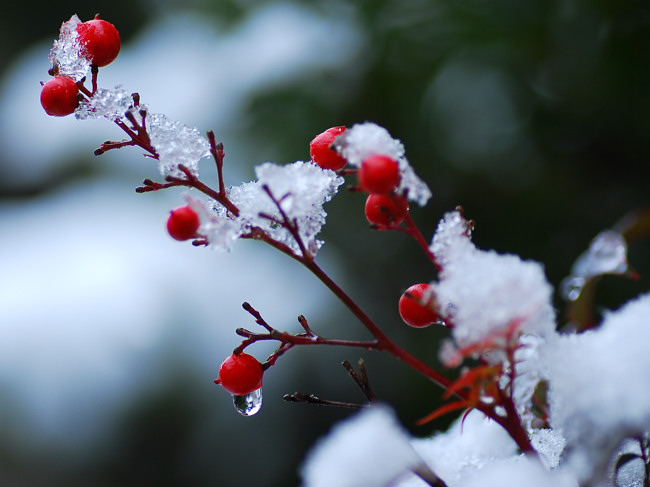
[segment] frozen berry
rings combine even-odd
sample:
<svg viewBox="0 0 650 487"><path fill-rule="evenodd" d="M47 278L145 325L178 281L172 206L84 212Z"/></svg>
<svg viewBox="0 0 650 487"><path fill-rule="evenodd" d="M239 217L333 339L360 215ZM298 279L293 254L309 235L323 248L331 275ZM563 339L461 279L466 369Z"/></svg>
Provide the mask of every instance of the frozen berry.
<svg viewBox="0 0 650 487"><path fill-rule="evenodd" d="M114 61L120 51L121 41L119 33L113 24L98 18L78 24L76 29L78 33L80 44L85 48L87 55L93 66L102 67L107 65Z"/></svg>
<svg viewBox="0 0 650 487"><path fill-rule="evenodd" d="M387 194L393 192L397 187L401 178L399 167L397 162L389 156L376 154L364 159L358 171L358 176L359 184L364 191L373 194Z"/></svg>
<svg viewBox="0 0 650 487"><path fill-rule="evenodd" d="M398 306L400 315L404 322L413 327L419 328L428 326L438 321L439 317L435 309L437 303L431 289L430 285L425 283L422 283L413 285L406 290L399 300Z"/></svg>
<svg viewBox="0 0 650 487"><path fill-rule="evenodd" d="M315 137L310 144L310 152L311 160L320 167L324 169L330 169L335 171L343 168L348 162L331 147L335 139L345 131L347 127L341 126L336 126L328 129Z"/></svg>
<svg viewBox="0 0 650 487"><path fill-rule="evenodd" d="M219 369L219 377L214 382L221 385L233 395L246 395L258 389L262 386L262 380L264 372L260 363L255 357L242 352L238 354L234 353L224 360Z"/></svg>
<svg viewBox="0 0 650 487"><path fill-rule="evenodd" d="M175 209L171 211L167 223L167 229L171 237L177 240L187 240L195 237L200 224L200 220L198 214L193 209L188 206L184 206Z"/></svg>
<svg viewBox="0 0 650 487"><path fill-rule="evenodd" d="M42 88L40 100L43 107L47 114L53 116L65 116L73 113L79 104L78 94L79 92L77 85L71 78L64 76L56 76L44 84Z"/></svg>
<svg viewBox="0 0 650 487"><path fill-rule="evenodd" d="M405 198L399 195L373 194L369 194L365 204L365 215L368 221L372 224L387 226L396 226L400 224L406 216L409 207Z"/></svg>

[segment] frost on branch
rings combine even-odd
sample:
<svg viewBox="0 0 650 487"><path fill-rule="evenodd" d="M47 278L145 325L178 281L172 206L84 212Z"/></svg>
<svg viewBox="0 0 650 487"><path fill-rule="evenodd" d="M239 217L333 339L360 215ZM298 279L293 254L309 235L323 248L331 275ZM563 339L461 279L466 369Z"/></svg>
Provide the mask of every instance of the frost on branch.
<svg viewBox="0 0 650 487"><path fill-rule="evenodd" d="M444 216L434 236L431 249L440 253L442 258L442 268L439 282L433 284L439 302L445 315L454 325L452 332L457 345L463 347L475 345L506 330L510 326L517 325L517 331L545 336L555 330L554 315L551 305L552 288L547 282L542 266L536 262L524 261L516 255L505 255L477 249L469 240L468 224L457 210Z"/></svg>
<svg viewBox="0 0 650 487"><path fill-rule="evenodd" d="M418 466L422 461L411 445L407 432L400 426L391 410L384 406L374 406L369 409L361 412L350 419L336 425L326 438L317 443L309 454L302 469L303 487L362 487L387 485L401 475Z"/></svg>
<svg viewBox="0 0 650 487"><path fill-rule="evenodd" d="M648 371L650 367L650 354L647 347L650 342L650 295L647 294L608 314L599 329L578 334L562 335L548 345L543 356L550 382L551 422L567 439L567 460L570 467L582 480L601 473L613 450L624 437L644 433L650 424L650 390L648 386Z"/></svg>
<svg viewBox="0 0 650 487"><path fill-rule="evenodd" d="M58 71L58 74L67 76L76 81L80 81L87 73L90 68L91 63L85 54L85 50L81 46L76 28L82 22L76 14L61 25L59 39L54 41L53 47L49 54L49 60Z"/></svg>
<svg viewBox="0 0 650 487"><path fill-rule="evenodd" d="M416 202L421 206L425 205L431 196L431 192L427 185L416 175L405 156L404 146L399 140L392 138L386 129L370 122L366 122L361 124L357 124L348 129L340 136L336 140L334 144L341 155L345 158L351 166L359 167L363 160L373 155L385 155L397 161L399 165L401 176L401 182L398 188L399 193L407 192L408 199Z"/></svg>
<svg viewBox="0 0 650 487"><path fill-rule="evenodd" d="M97 89L95 93L89 100L81 102L75 113L75 117L80 120L106 118L111 121L122 120L125 114L131 107L133 103L132 95L120 85L116 85L113 90L101 88Z"/></svg>
<svg viewBox="0 0 650 487"><path fill-rule="evenodd" d="M147 127L152 144L159 156L159 169L163 175L179 176L183 175L178 169L178 165L183 165L190 170L193 175L198 175L198 161L210 156L210 146L208 140L195 128L189 127L179 122L170 120L167 116L153 113L147 116Z"/></svg>
<svg viewBox="0 0 650 487"><path fill-rule="evenodd" d="M300 161L283 166L270 163L260 164L255 170L258 180L228 189L228 198L241 210L237 220L241 226L242 233L255 227L263 229L273 238L287 245L295 252L300 253L300 247L290 232L281 224L282 216L275 203L262 187L267 186L288 218L296 222L300 237L308 251L313 255L322 246L322 241L315 239L325 222L326 213L323 208L323 204L330 200L344 180L331 170L324 170L311 163Z"/></svg>

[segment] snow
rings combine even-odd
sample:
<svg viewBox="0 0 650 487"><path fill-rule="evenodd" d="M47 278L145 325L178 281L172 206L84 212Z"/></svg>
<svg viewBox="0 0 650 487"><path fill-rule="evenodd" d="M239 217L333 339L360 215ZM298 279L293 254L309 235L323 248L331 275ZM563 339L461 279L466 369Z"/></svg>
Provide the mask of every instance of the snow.
<svg viewBox="0 0 650 487"><path fill-rule="evenodd" d="M159 169L162 174L180 177L184 177L182 172L178 169L178 165L184 165L193 175L198 176L198 164L201 159L210 157L210 146L206 137L202 136L198 129L189 127L179 122L170 120L166 115L153 113L146 116L147 128L152 144L159 156Z"/></svg>
<svg viewBox="0 0 650 487"><path fill-rule="evenodd" d="M98 88L94 96L87 101L81 102L75 113L75 117L79 120L105 118L110 121L123 120L125 114L133 103L132 95L120 85L116 85L114 89Z"/></svg>
<svg viewBox="0 0 650 487"><path fill-rule="evenodd" d="M555 327L554 314L551 304L552 288L547 281L542 267L539 263L523 260L517 256L476 249L466 236L466 225L457 212L445 216L433 239L432 250L441 253L443 259L440 280L432 285L442 309L443 317L454 322L453 336L459 348L479 343L499 332L505 331L509 325L520 321L518 330L543 336L553 331Z"/></svg>
<svg viewBox="0 0 650 487"><path fill-rule="evenodd" d="M344 179L331 170L323 169L310 162L297 161L291 164L283 165L264 163L255 168L258 180L229 188L228 195L231 200L240 210L238 221L242 227L242 231L255 227L263 229L275 239L287 245L295 252L300 254L300 249L293 235L277 221L282 221L282 216L276 205L262 187L267 186L290 221L296 221L300 237L308 252L314 255L322 244L316 237L325 222L326 214L322 206L337 192ZM272 216L272 220L261 215Z"/></svg>
<svg viewBox="0 0 650 487"><path fill-rule="evenodd" d="M402 474L417 466L422 461L411 445L409 435L399 424L392 410L382 405L373 405L372 407L359 413L345 421L338 423L326 437L318 442L309 453L301 470L304 487L362 487L387 485Z"/></svg>
<svg viewBox="0 0 650 487"><path fill-rule="evenodd" d="M83 49L79 41L79 37L76 28L81 21L77 15L73 15L70 19L61 25L59 39L54 41L52 49L50 50L49 59L50 63L58 70L58 74L68 76L76 81L80 81L89 71L91 63L85 54Z"/></svg>
<svg viewBox="0 0 650 487"><path fill-rule="evenodd" d="M577 335L563 335L547 345L542 356L547 369L550 382L551 422L567 439L567 462L584 479L601 468L623 436L646 431L650 422L650 392L647 372L650 368L650 354L647 347L650 342L650 294L646 294L627 304L618 310L607 314L600 328Z"/></svg>
<svg viewBox="0 0 650 487"><path fill-rule="evenodd" d="M397 191L401 193L406 192L409 200L417 202L421 206L425 205L431 196L431 192L427 185L417 176L406 158L403 144L398 140L393 138L386 129L372 122L356 124L349 128L335 140L333 145L340 154L347 159L349 165L358 168L367 157L374 155L385 155L397 161L400 169L401 181Z"/></svg>

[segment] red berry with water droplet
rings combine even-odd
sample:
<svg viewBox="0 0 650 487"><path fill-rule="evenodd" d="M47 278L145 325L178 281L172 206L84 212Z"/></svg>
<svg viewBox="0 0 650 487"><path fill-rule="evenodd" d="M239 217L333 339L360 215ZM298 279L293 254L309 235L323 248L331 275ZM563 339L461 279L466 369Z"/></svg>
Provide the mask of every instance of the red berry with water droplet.
<svg viewBox="0 0 650 487"><path fill-rule="evenodd" d="M400 171L397 161L388 156L377 154L369 157L363 160L358 172L358 179L360 187L365 191L372 194L385 194L392 193L397 187L401 179Z"/></svg>
<svg viewBox="0 0 650 487"><path fill-rule="evenodd" d="M167 222L167 229L170 236L175 239L181 241L190 239L196 237L196 233L200 225L200 220L198 214L190 206L183 206L175 209L171 211Z"/></svg>
<svg viewBox="0 0 650 487"><path fill-rule="evenodd" d="M240 354L234 353L224 360L219 369L219 377L214 382L219 384L232 394L241 396L248 394L258 389L262 386L263 370L260 362L254 357L248 354L241 352Z"/></svg>
<svg viewBox="0 0 650 487"><path fill-rule="evenodd" d="M430 285L425 283L419 283L411 286L403 293L399 300L398 307L401 318L410 326L418 328L425 327L437 322L440 319L436 310L437 304Z"/></svg>
<svg viewBox="0 0 650 487"><path fill-rule="evenodd" d="M310 144L310 152L311 160L320 167L324 169L328 169L336 171L342 169L347 163L346 159L344 158L332 148L333 141L347 129L343 126L336 126L328 129L315 137Z"/></svg>
<svg viewBox="0 0 650 487"><path fill-rule="evenodd" d="M42 105L47 114L53 116L65 116L73 113L79 104L79 100L78 96L79 92L77 85L74 80L66 76L57 76L43 84L40 99Z"/></svg>
<svg viewBox="0 0 650 487"><path fill-rule="evenodd" d="M119 53L121 45L121 41L119 33L113 24L98 18L78 24L76 29L79 37L80 44L84 47L88 58L93 66L99 67L103 67L114 61Z"/></svg>
<svg viewBox="0 0 650 487"><path fill-rule="evenodd" d="M370 223L383 226L397 226L405 219L409 206L405 198L399 195L370 194L367 199L365 205L365 216Z"/></svg>

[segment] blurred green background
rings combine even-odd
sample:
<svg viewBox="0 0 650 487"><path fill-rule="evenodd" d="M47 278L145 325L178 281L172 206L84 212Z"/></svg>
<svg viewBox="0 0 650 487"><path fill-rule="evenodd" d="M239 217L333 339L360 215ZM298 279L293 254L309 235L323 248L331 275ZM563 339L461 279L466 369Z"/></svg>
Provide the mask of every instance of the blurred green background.
<svg viewBox="0 0 650 487"><path fill-rule="evenodd" d="M408 159L434 193L427 208L412 207L411 214L429 240L442 214L461 204L467 217L477 221L473 240L480 246L543 262L549 281L557 286L592 238L625 215L648 206L650 167L650 4L641 1L567 0L363 0L344 2L327 0L295 2L315 15L352 22L363 42L346 68L311 70L287 84L257 90L229 129L232 139L247 142L236 165L250 169L261 161L289 162L307 158L309 141L325 128L370 120L382 125L405 144ZM126 404L108 433L80 449L26 438L5 421L14 414L0 396L0 473L4 486L153 485L157 486L232 485L282 486L298 484L297 469L309 445L350 412L281 403L282 394L299 390L334 399L357 401L362 399L338 363L345 358L355 362L360 355L350 350L298 350L286 382L266 392L269 412L246 421L228 416L214 405L223 398L204 390L205 377L197 377L180 364L167 364L165 382ZM435 273L415 244L402 234L372 233L363 218L363 196L344 192L327 205L328 223L323 232L323 260L334 259L351 295L401 343L434 365L443 329L416 331L400 326L395 301L411 283L433 280ZM98 13L119 27L125 46L155 19L192 10L224 32L234 29L258 8L272 2L249 0L190 1L10 2L0 20L0 66L7 67L36 41L57 38L59 24L75 12L85 20ZM377 395L395 406L405 425L419 436L445 426L446 420L418 429L412 422L434 408L440 392L390 358L365 353L369 374ZM2 186L1 200L25 203L74 179L103 177L94 170L93 146L49 181L28 186ZM630 264L640 272L642 280L604 279L598 298L599 306L612 308L647 288L649 246L643 240L630 246ZM328 332L359 339L365 336L344 309L334 308L329 316L311 317L310 322L333 323ZM286 305L300 314L300 305L288 295ZM327 53L332 40L323 35L322 50ZM559 297L556 301L560 322L564 305ZM136 77L124 82L137 87ZM139 185L137 178L124 184Z"/></svg>

